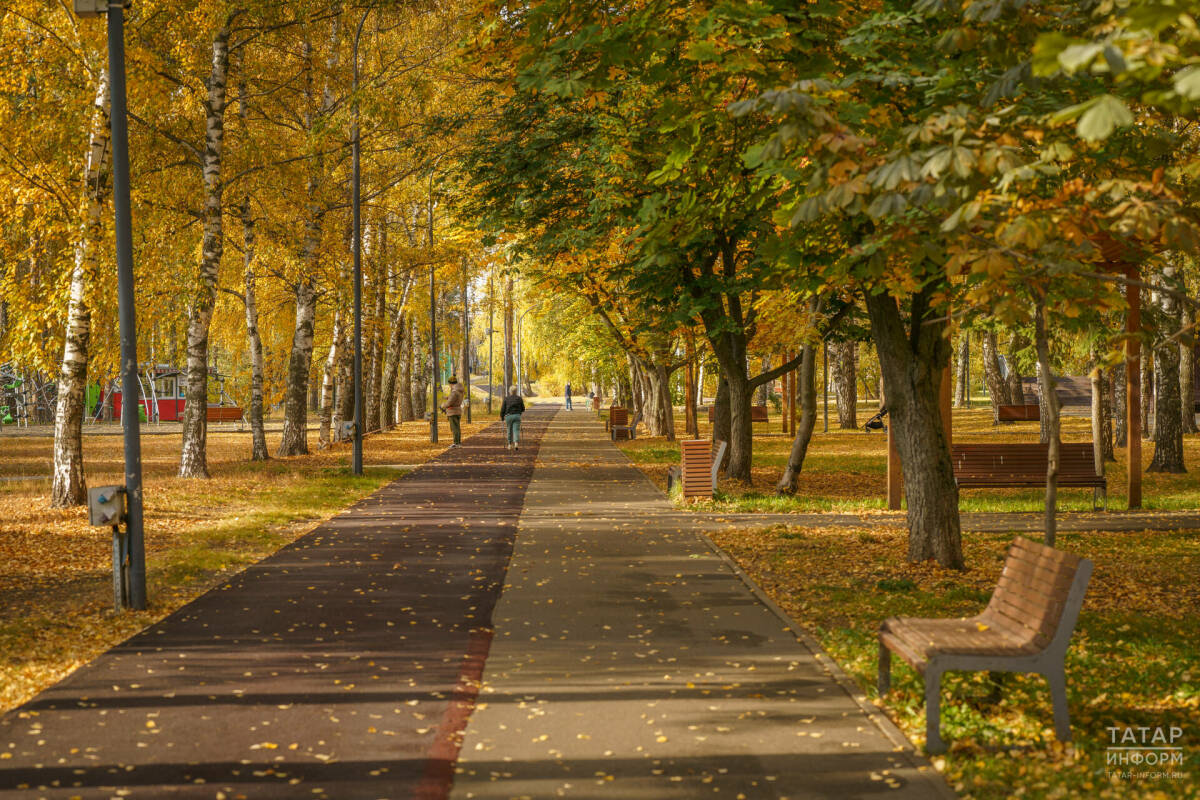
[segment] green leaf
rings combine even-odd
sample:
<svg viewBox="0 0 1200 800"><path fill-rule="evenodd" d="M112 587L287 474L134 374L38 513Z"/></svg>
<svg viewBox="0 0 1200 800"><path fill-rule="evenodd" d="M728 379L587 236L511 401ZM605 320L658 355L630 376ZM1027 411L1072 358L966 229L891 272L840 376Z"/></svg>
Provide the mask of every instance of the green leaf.
<svg viewBox="0 0 1200 800"><path fill-rule="evenodd" d="M1179 94L1192 100L1200 99L1200 67L1194 66L1190 66L1177 73L1174 79L1174 88Z"/></svg>
<svg viewBox="0 0 1200 800"><path fill-rule="evenodd" d="M1077 125L1077 132L1080 137L1089 141L1097 141L1105 139L1118 127L1125 127L1133 124L1133 116L1124 102L1115 96L1106 94L1098 98L1094 104L1081 116Z"/></svg>
<svg viewBox="0 0 1200 800"><path fill-rule="evenodd" d="M1096 57L1104 51L1103 45L1093 43L1070 45L1058 54L1058 63L1069 73L1073 73L1088 67Z"/></svg>

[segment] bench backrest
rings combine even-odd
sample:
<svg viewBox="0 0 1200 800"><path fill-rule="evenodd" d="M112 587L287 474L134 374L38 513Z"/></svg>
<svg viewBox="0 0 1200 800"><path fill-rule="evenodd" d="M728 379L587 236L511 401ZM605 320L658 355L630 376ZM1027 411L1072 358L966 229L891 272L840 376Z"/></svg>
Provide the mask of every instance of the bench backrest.
<svg viewBox="0 0 1200 800"><path fill-rule="evenodd" d="M1045 474L1048 452L1048 444L1031 443L976 444L952 444L951 450L954 473L959 475L980 474ZM1061 442L1059 448L1059 475L1096 475L1092 442Z"/></svg>
<svg viewBox="0 0 1200 800"><path fill-rule="evenodd" d="M1017 637L1021 641L1045 650L1053 642L1065 644L1074 628L1092 567L1089 560L1017 536L1010 546L1003 570L985 614L998 627Z"/></svg>
<svg viewBox="0 0 1200 800"><path fill-rule="evenodd" d="M615 425L623 425L627 424L628 418L628 409L618 406L611 406L609 409L609 416L610 424Z"/></svg>

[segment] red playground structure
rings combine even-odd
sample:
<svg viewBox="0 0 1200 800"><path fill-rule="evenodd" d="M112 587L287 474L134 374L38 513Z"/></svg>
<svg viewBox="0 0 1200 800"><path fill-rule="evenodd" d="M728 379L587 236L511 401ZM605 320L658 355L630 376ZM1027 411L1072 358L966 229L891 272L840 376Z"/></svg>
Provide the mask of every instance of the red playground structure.
<svg viewBox="0 0 1200 800"><path fill-rule="evenodd" d="M139 379L139 401L144 419L151 422L182 421L185 404L186 373L168 365L156 365L145 369ZM224 390L224 378L210 369L210 379L216 382L219 394L219 402L209 402L207 409L207 421L212 422L239 421L243 416L243 409L235 403ZM111 391L111 398L114 418L119 419L122 412L123 393L120 387Z"/></svg>

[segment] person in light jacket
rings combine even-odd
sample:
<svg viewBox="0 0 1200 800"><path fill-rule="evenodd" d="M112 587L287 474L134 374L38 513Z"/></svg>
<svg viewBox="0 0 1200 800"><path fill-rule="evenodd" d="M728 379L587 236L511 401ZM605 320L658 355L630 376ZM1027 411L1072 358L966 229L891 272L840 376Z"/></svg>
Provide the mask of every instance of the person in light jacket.
<svg viewBox="0 0 1200 800"><path fill-rule="evenodd" d="M500 410L500 418L505 423L507 448L515 451L519 450L520 428L521 416L525 411L525 404L519 394L518 387L514 385L510 387L508 396L505 397Z"/></svg>
<svg viewBox="0 0 1200 800"><path fill-rule="evenodd" d="M449 388L449 396L446 403L442 407L450 426L453 438L453 447L458 447L461 443L461 418L464 393L457 381L456 377L452 375L448 380Z"/></svg>

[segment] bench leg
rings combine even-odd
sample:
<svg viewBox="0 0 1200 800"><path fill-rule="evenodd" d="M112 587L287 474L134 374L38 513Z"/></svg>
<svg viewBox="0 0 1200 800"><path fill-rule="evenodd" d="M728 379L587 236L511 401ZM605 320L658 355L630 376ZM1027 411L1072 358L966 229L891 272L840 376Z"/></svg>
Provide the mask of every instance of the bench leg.
<svg viewBox="0 0 1200 800"><path fill-rule="evenodd" d="M1066 690L1065 672L1061 666L1056 670L1052 670L1045 675L1051 693L1056 734L1059 741L1066 742L1072 739Z"/></svg>
<svg viewBox="0 0 1200 800"><path fill-rule="evenodd" d="M878 693L881 697L887 694L890 689L891 667L891 660L890 651L881 640L879 647L878 675L877 684Z"/></svg>
<svg viewBox="0 0 1200 800"><path fill-rule="evenodd" d="M931 667L926 669L925 678L925 691L927 726L926 751L932 754L944 753L947 748L940 735L940 687L942 672Z"/></svg>

